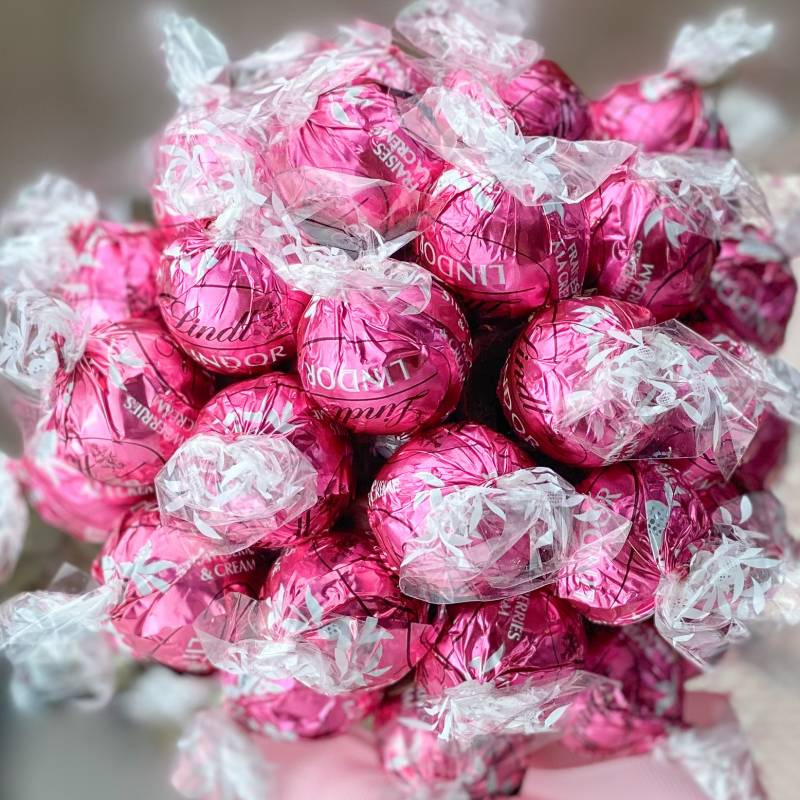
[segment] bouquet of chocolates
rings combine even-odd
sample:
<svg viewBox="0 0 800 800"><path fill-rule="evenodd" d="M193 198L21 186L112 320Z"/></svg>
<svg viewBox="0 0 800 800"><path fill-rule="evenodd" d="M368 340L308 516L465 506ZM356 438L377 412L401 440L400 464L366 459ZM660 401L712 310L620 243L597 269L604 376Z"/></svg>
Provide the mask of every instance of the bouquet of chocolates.
<svg viewBox="0 0 800 800"><path fill-rule="evenodd" d="M0 372L24 441L20 455L0 462L0 577L9 578L23 547L29 504L51 525L96 547L93 563L65 565L51 583L11 597L0 607L0 650L13 664L13 682L48 703L112 696L123 667L161 666L216 683L181 742L175 787L194 799L281 797L269 765L279 741L332 737L360 728L386 771L385 798L472 798L474 800L517 794L533 753L554 744L579 756L598 759L661 751L679 757L681 744L697 734L689 765L697 773L714 763L696 757L702 736L691 729L683 704L686 680L710 668L758 627L794 624L800 619L798 552L769 481L781 465L792 423L800 422L800 375L777 357L797 293L786 229L800 196L771 213L761 184L732 153L709 90L738 61L768 48L772 29L729 11L709 26L682 29L664 73L622 84L590 101L540 45L524 37L520 5L502 0L419 0L400 12L393 30L359 21L326 36L292 35L239 61L195 20L170 17L164 27L164 54L178 109L154 143L151 222L116 222L104 218L94 195L64 178L46 176L20 192L0 219L0 280L4 310ZM755 774L740 759L740 796L757 797Z"/></svg>

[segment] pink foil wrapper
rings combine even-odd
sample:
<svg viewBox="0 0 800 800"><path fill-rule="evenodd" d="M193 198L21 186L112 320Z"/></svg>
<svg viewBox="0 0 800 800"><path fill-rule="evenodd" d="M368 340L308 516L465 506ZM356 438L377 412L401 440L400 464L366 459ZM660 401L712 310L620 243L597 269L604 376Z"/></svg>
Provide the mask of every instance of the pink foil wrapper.
<svg viewBox="0 0 800 800"><path fill-rule="evenodd" d="M144 225L97 221L74 228L70 237L78 259L78 271L64 284L54 287L58 296L75 309L87 320L90 329L108 322L118 322L130 318L157 317L155 276L164 243L163 232Z"/></svg>
<svg viewBox="0 0 800 800"><path fill-rule="evenodd" d="M408 434L441 421L455 409L471 364L472 345L466 319L453 297L435 282L431 285L430 298L422 311L418 307L417 292L413 287L392 293L352 290L341 296L314 299L303 319L297 334L298 348L298 370L304 389L331 419L356 433L373 434Z"/></svg>
<svg viewBox="0 0 800 800"><path fill-rule="evenodd" d="M223 688L225 707L233 718L249 730L280 740L313 739L340 734L375 712L381 703L382 692L378 691L366 691L334 696L322 694L290 678L278 681L271 681L223 672L218 675Z"/></svg>
<svg viewBox="0 0 800 800"><path fill-rule="evenodd" d="M238 240L218 235L213 228L199 224L184 226L182 233L166 250L158 274L159 304L164 321L175 340L194 360L212 371L229 375L248 375L266 371L292 358L295 352L294 332L309 298L304 293L290 288L272 269L266 257L244 239Z"/></svg>
<svg viewBox="0 0 800 800"><path fill-rule="evenodd" d="M593 622L612 625L627 625L649 618L654 612L658 587L663 576L679 575L687 569L695 550L712 536L713 530L708 514L696 492L681 479L680 473L668 464L656 461L635 461L615 465L591 473L577 488L607 505L616 513L632 521L632 526L625 544L616 556L597 563L581 572L575 572L573 565L567 564L557 584L558 594L569 601Z"/></svg>
<svg viewBox="0 0 800 800"><path fill-rule="evenodd" d="M268 168L265 132L253 124L241 108L226 108L218 97L200 105L182 110L167 126L155 145L155 179L150 188L154 217L168 239L179 234L185 224L215 218L228 208L220 188L230 185L232 174L246 167L250 183L255 189L268 187Z"/></svg>
<svg viewBox="0 0 800 800"><path fill-rule="evenodd" d="M443 495L461 488L482 483L490 477L503 475L532 466L536 463L521 448L505 437L482 425L468 423L442 426L420 434L399 449L380 470L371 488L369 498L369 518L371 527L387 563L393 570L398 570L405 556L406 544L416 535L430 511L430 499L417 504L414 499L421 493L428 493L433 484L441 486Z"/></svg>
<svg viewBox="0 0 800 800"><path fill-rule="evenodd" d="M590 632L586 660L586 671L607 677L617 683L596 688L577 700L569 712L563 742L569 749L596 756L621 756L647 752L674 727L681 725L683 713L684 678L683 659L659 634L651 622L645 622L618 629L593 628Z"/></svg>
<svg viewBox="0 0 800 800"><path fill-rule="evenodd" d="M331 660L344 647L341 656L349 666L338 685L331 686L324 675L320 681L309 681L308 677L300 674L295 676L313 688L324 688L328 694L347 693L355 688L376 689L387 686L403 678L429 651L438 629L427 604L402 595L393 576L382 563L374 544L362 534L332 532L304 541L285 550L273 566L268 579L267 592L288 618L290 609L305 609L315 621L301 636L304 644L318 650ZM346 620L348 629L355 625L360 628L348 643L341 633L334 641L326 631L338 621ZM377 638L365 635L366 627L373 627L382 635Z"/></svg>
<svg viewBox="0 0 800 800"><path fill-rule="evenodd" d="M582 420L568 427L560 423L570 391L585 374L590 352L589 343L592 337L610 330L625 331L654 324L652 314L643 307L603 297L567 300L534 316L512 347L502 374L498 391L506 416L514 431L527 444L564 463L585 467L600 466L608 459L623 458L620 448L632 455L647 444L648 435L643 422L632 419L610 420L605 428L598 432Z"/></svg>
<svg viewBox="0 0 800 800"><path fill-rule="evenodd" d="M582 665L585 656L586 636L582 619L574 609L548 592L541 590L496 602L467 604L446 607L443 631L435 646L418 665L416 676L419 687L429 697L441 697L446 690L467 681L492 684L499 689L521 687L531 679L569 675Z"/></svg>
<svg viewBox="0 0 800 800"><path fill-rule="evenodd" d="M651 183L628 177L609 180L591 199L593 223L588 282L601 294L647 307L658 321L682 316L695 309L706 296L708 280L720 247L712 238L695 230L684 210L678 208Z"/></svg>
<svg viewBox="0 0 800 800"><path fill-rule="evenodd" d="M437 796L447 797L448 789L456 796L479 800L500 795L511 795L517 793L525 774L527 749L524 737L500 736L479 738L467 744L442 740L436 732L427 728L428 721L420 710L423 701L412 685L383 702L377 715L375 727L380 758L384 770L400 779L412 789Z"/></svg>
<svg viewBox="0 0 800 800"><path fill-rule="evenodd" d="M713 452L707 452L692 459L680 459L675 462L675 467L682 472L685 481L695 489L701 497L708 510L713 511L725 502L747 491L760 491L768 487L771 479L786 460L792 424L769 410L765 410L754 416L757 428L733 475L727 481L721 473ZM721 349L736 358L748 360L746 349L731 330L719 321L705 320L692 323L692 328Z"/></svg>
<svg viewBox="0 0 800 800"><path fill-rule="evenodd" d="M213 388L209 377L180 352L160 324L147 320L131 320L94 329L83 355L72 371L58 370L51 394L53 413L48 426L55 431L63 458L94 481L136 489L149 488L158 471L176 448L190 433L199 408L211 395Z"/></svg>
<svg viewBox="0 0 800 800"><path fill-rule="evenodd" d="M696 82L676 74L667 73L615 86L606 96L590 104L593 129L599 138L627 140L650 152L680 152L697 148L717 150L731 148L727 133L718 117L714 105Z"/></svg>
<svg viewBox="0 0 800 800"><path fill-rule="evenodd" d="M726 327L738 338L768 353L773 353L783 344L788 323L792 313L797 293L797 283L792 271L790 262L779 249L756 233L740 241L730 240L723 241L720 253L711 270L709 285L704 295L701 313L708 320Z"/></svg>
<svg viewBox="0 0 800 800"><path fill-rule="evenodd" d="M226 594L236 592L255 597L263 596L268 569L274 558L265 550L244 550L232 556L207 557L174 530L162 526L157 508L151 505L132 511L115 534L107 540L93 566L94 576L104 584L124 580L124 593L111 612L111 623L121 638L137 658L153 660L182 672L205 673L212 669L193 626L199 615L221 608Z"/></svg>
<svg viewBox="0 0 800 800"><path fill-rule="evenodd" d="M299 517L259 541L259 546L279 548L290 545L300 538L322 532L332 525L348 505L354 493L353 449L346 435L325 419L313 405L294 374L273 373L237 383L219 392L199 413L193 432L237 436L284 435L311 463L317 475L317 503ZM258 529L259 524L256 520L252 525Z"/></svg>
<svg viewBox="0 0 800 800"><path fill-rule="evenodd" d="M590 228L587 206L583 203L567 204L524 205L499 183L489 178L476 177L452 167L432 186L428 210L422 222L422 233L412 244L416 261L434 274L459 297L476 317L482 320L520 319L544 306L578 293L583 285L588 263Z"/></svg>
<svg viewBox="0 0 800 800"><path fill-rule="evenodd" d="M524 136L554 136L562 139L577 140L593 138L589 102L575 83L556 63L548 59L540 59L509 80L498 81L497 88L498 95L507 104Z"/></svg>
<svg viewBox="0 0 800 800"><path fill-rule="evenodd" d="M349 199L339 201L331 217L314 217L319 221L345 227L356 222L367 225L385 236L393 230L413 220L418 211L420 194L428 191L444 167L442 160L409 135L401 126L397 97L383 86L366 81L327 92L320 97L315 109L302 125L276 133L270 150L270 166L278 192L288 204L291 198L302 197L308 176L321 171L340 176Z"/></svg>
<svg viewBox="0 0 800 800"><path fill-rule="evenodd" d="M91 480L78 469L59 456L56 444L51 436L52 447L42 447L41 435L38 442L29 442L20 463L19 474L29 502L45 522L81 540L102 543L114 532L133 506L152 495L152 487L133 487L115 486Z"/></svg>

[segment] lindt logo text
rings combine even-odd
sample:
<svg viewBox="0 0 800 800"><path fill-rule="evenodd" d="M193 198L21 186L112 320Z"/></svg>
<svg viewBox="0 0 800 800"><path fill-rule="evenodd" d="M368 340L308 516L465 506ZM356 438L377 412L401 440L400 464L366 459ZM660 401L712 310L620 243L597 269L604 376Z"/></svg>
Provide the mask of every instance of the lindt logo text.
<svg viewBox="0 0 800 800"><path fill-rule="evenodd" d="M184 334L189 337L210 342L244 342L252 332L252 328L258 317L254 311L245 311L235 324L217 329L214 325L200 324L200 307L195 307L186 310L173 324L174 331Z"/></svg>
<svg viewBox="0 0 800 800"><path fill-rule="evenodd" d="M330 391L337 389L348 393L370 393L383 390L394 385L396 382L409 379L413 370L405 359L397 359L383 367L360 369L341 367L337 369L305 363L305 371L309 387Z"/></svg>

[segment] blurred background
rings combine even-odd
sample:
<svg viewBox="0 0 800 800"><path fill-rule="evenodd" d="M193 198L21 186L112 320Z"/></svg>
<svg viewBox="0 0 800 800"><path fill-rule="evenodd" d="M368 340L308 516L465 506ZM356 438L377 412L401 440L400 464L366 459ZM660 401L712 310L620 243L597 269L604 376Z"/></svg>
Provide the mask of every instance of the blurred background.
<svg viewBox="0 0 800 800"><path fill-rule="evenodd" d="M150 140L174 110L160 51L159 23L169 9L192 15L222 38L234 59L265 46L292 30L308 29L321 33L358 16L390 25L403 0L196 0L167 5L146 0L3 0L0 33L0 109L0 202L45 170L62 173L95 190L112 213L145 196L149 173ZM117 704L97 715L66 709L39 715L15 712L5 690L0 688L0 799L9 800L167 799L172 797L168 785L171 738L134 725ZM534 21L529 32L589 95L598 95L615 82L662 70L677 29L686 21L704 22L730 4L716 0L531 0ZM741 155L756 169L781 173L800 172L800 47L800 0L740 0L755 21L776 21L777 39L769 52L743 64L722 96L721 111ZM795 735L800 714L799 644L790 636L771 641L757 640L709 681L709 687L734 693L734 705L750 738L771 799L797 800L800 783ZM65 558L63 538L37 524L30 538L28 563ZM786 471L778 490L800 531L800 466ZM800 324L797 319L784 355L800 367ZM14 588L33 582L40 576L24 567ZM6 443L14 438L7 422L0 432ZM793 464L800 465L800 445L795 441Z"/></svg>

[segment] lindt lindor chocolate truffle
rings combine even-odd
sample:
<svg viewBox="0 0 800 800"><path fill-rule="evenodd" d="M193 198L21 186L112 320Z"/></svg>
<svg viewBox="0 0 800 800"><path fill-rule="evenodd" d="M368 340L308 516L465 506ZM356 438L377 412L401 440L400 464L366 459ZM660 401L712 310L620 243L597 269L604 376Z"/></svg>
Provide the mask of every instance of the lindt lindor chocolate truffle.
<svg viewBox="0 0 800 800"><path fill-rule="evenodd" d="M381 702L382 693L378 691L353 692L346 695L325 695L290 678L274 681L222 672L219 676L223 688L225 709L241 724L250 730L279 740L314 739L342 733L377 710Z"/></svg>
<svg viewBox="0 0 800 800"><path fill-rule="evenodd" d="M797 292L797 283L792 272L790 261L778 248L756 232L751 231L743 240L723 240L720 253L713 266L700 311L703 318L729 328L734 336L768 353L773 353L783 344L787 326L793 310Z"/></svg>
<svg viewBox="0 0 800 800"><path fill-rule="evenodd" d="M498 391L507 418L515 433L529 445L560 461L579 466L599 466L609 460L616 460L635 453L647 444L648 430L643 421L633 416L607 416L600 426L585 418L565 426L563 422L571 393L587 373L587 365L595 353L592 341L610 331L624 332L655 323L651 313L644 307L603 297L568 299L534 316L512 347L502 373Z"/></svg>
<svg viewBox="0 0 800 800"><path fill-rule="evenodd" d="M584 204L524 205L497 181L481 178L454 168L444 173L430 190L432 212L424 218L422 232L413 245L416 260L440 279L463 300L467 309L480 319L497 320L522 319L533 311L579 292L583 284L588 263L590 224Z"/></svg>
<svg viewBox="0 0 800 800"><path fill-rule="evenodd" d="M264 116L253 112L257 101L251 92L264 70L276 69L272 58L284 66L302 54L304 43L282 49L279 42L274 51L265 51L253 63L232 64L223 43L193 19L170 14L164 23L164 48L170 87L180 102L180 108L155 143L155 177L150 190L155 218L167 235L176 235L185 223L216 218L230 207L229 191L237 189L237 176L247 176L246 184L263 189L267 186L266 134Z"/></svg>
<svg viewBox="0 0 800 800"><path fill-rule="evenodd" d="M331 532L306 539L284 550L269 573L264 601L238 597L225 609L209 615L199 624L203 646L213 664L224 670L273 680L291 677L309 687L330 695L386 687L407 675L431 647L438 630L434 613L425 603L403 596L390 572L382 563L373 542L359 533Z"/></svg>
<svg viewBox="0 0 800 800"><path fill-rule="evenodd" d="M280 548L329 528L349 504L354 492L353 450L347 436L321 415L304 392L296 375L272 373L237 383L220 391L199 413L192 437L185 445L184 460L169 466L157 480L159 495L165 502L162 512L191 523L197 516L215 532L224 531L223 539L230 545ZM289 494L291 480L301 483L312 480L310 503L304 500L301 514L290 513L300 509ZM258 455L246 447L258 449L274 443L273 450L261 449L267 461L252 464L253 468L242 475L242 464L248 453ZM191 444L201 437L220 444L204 456L203 448L196 449L192 463ZM191 488L198 482L200 492L195 496ZM222 457L227 447L232 460ZM294 517L281 524L287 514ZM271 508L275 514L274 520L268 515Z"/></svg>
<svg viewBox="0 0 800 800"><path fill-rule="evenodd" d="M430 510L430 489L439 488L441 497L462 487L477 485L492 477L497 477L534 466L535 462L521 447L485 426L471 423L461 423L438 427L419 434L403 445L392 455L378 473L369 493L369 515L370 525L388 566L394 570L400 569L405 559L407 544L414 539Z"/></svg>
<svg viewBox="0 0 800 800"><path fill-rule="evenodd" d="M575 701L569 711L562 741L572 750L593 755L623 755L647 752L674 727L681 725L683 716L684 672L682 658L659 634L650 621L619 628L594 628L590 629L586 658L586 670L604 676L617 683L598 686Z"/></svg>
<svg viewBox="0 0 800 800"><path fill-rule="evenodd" d="M767 48L772 38L774 25L752 26L746 22L744 9L732 9L721 14L716 21L704 28L688 24L680 31L670 56L667 70L663 73L614 87L605 97L590 104L595 133L600 137L630 141L651 152L678 152L695 148L728 149L730 145L726 131L719 121L712 97L702 88L717 82L738 62Z"/></svg>
<svg viewBox="0 0 800 800"><path fill-rule="evenodd" d="M45 522L81 540L102 543L114 532L133 506L152 496L152 486L136 487L117 486L94 481L59 455L57 437L53 430L38 433L26 443L24 455L19 464L19 477L30 503Z"/></svg>
<svg viewBox="0 0 800 800"><path fill-rule="evenodd" d="M600 562L578 574L570 564L565 567L557 584L558 595L568 600L590 620L601 624L628 625L652 616L656 603L656 594L663 576L686 573L695 550L713 537L713 529L708 514L696 492L682 481L679 471L660 461L640 460L617 464L593 472L578 486L578 490L595 498L632 522L626 543L614 557Z"/></svg>
<svg viewBox="0 0 800 800"><path fill-rule="evenodd" d="M599 548L604 554L622 545L629 523L621 517L613 519L605 507L575 492L572 486L548 468L536 466L526 454L501 435L479 425L463 424L435 429L414 438L393 454L378 474L370 493L370 523L388 564L398 571L402 592L438 604L498 599L526 593L552 582L567 559L589 559L586 548Z"/></svg>
<svg viewBox="0 0 800 800"><path fill-rule="evenodd" d="M212 670L194 627L199 615L222 609L225 596L234 592L254 597L264 597L268 568L274 559L267 550L246 550L231 556L208 556L174 530L163 526L157 508L152 504L134 510L124 519L118 531L107 540L93 566L93 574L102 583L115 586L121 581L121 593L110 612L110 620L115 630L137 658L154 660L179 671L202 673Z"/></svg>
<svg viewBox="0 0 800 800"><path fill-rule="evenodd" d="M623 143L572 142L551 138L524 139L506 108L489 87L474 82L450 87L435 87L426 91L403 117L405 126L453 164L431 188L419 238L413 242L415 259L451 287L478 319L520 319L537 309L580 292L588 264L591 227L586 200L618 166L631 155L632 149Z"/></svg>
<svg viewBox="0 0 800 800"><path fill-rule="evenodd" d="M298 353L297 367L305 391L330 419L356 433L375 434L409 434L442 421L456 406L471 364L472 346L466 318L453 297L434 280L420 291L420 285L398 284L396 288L359 290L355 288L327 297L314 297L297 331ZM420 267L393 262L409 272L412 279L427 277Z"/></svg>
<svg viewBox="0 0 800 800"><path fill-rule="evenodd" d="M393 231L413 227L422 196L436 180L444 165L439 158L404 129L396 95L377 83L362 80L350 85L346 69L341 72L341 86L321 93L307 116L294 124L288 123L273 135L269 149L270 168L276 190L287 205L317 205L312 217L321 224L338 230L357 223L367 225L385 237L391 237ZM334 50L321 56L308 71L327 71L332 82L338 68ZM338 181L342 188L334 206L319 204L319 196L330 181Z"/></svg>
<svg viewBox="0 0 800 800"><path fill-rule="evenodd" d="M84 352L72 370L58 370L51 392L52 412L49 425L59 439L59 449L66 461L79 469L92 480L135 489L150 486L161 467L190 432L199 409L212 393L212 384L208 376L179 351L162 326L149 320L131 320L97 327L88 338Z"/></svg>
<svg viewBox="0 0 800 800"><path fill-rule="evenodd" d="M529 679L569 675L582 666L585 655L586 637L582 618L569 605L544 589L512 598L488 603L473 603L447 607L441 635L434 646L418 665L416 678L421 691L433 698L441 697L447 690L467 682L490 683L500 690L524 685Z"/></svg>
<svg viewBox="0 0 800 800"><path fill-rule="evenodd" d="M295 352L294 333L309 297L291 288L273 271L268 258L260 249L257 237L250 237L244 229L220 230L212 225L198 223L184 226L181 233L165 251L158 273L158 300L163 319L174 339L186 353L203 366L215 372L230 375L247 375L266 371L292 358Z"/></svg>
<svg viewBox="0 0 800 800"><path fill-rule="evenodd" d="M540 59L512 78L498 82L497 91L502 100L507 104L524 136L552 136L569 140L592 139L593 133L589 102L580 89L558 64L548 59Z"/></svg>
<svg viewBox="0 0 800 800"><path fill-rule="evenodd" d="M378 748L382 765L387 772L398 777L409 787L419 791L445 796L449 790L456 796L479 800L488 796L509 795L517 792L525 775L527 743L524 737L502 736L480 737L468 743L444 740L432 729L423 709L425 702L419 691L412 685L391 696L383 703L376 717L375 727Z"/></svg>
<svg viewBox="0 0 800 800"><path fill-rule="evenodd" d="M154 278L164 241L163 233L144 224L113 222L101 219L97 200L94 195L65 178L47 174L35 183L24 188L3 212L0 222L0 280L4 285L23 289L36 288L61 299L82 317L88 330L104 323L139 317L157 317Z"/></svg>
<svg viewBox="0 0 800 800"><path fill-rule="evenodd" d="M593 223L587 283L601 294L647 307L659 321L682 316L697 308L706 295L708 281L720 248L712 234L714 226L699 203L690 208L682 201L677 202L670 191L663 191L666 184L639 179L634 172L626 170L602 186L591 199Z"/></svg>

